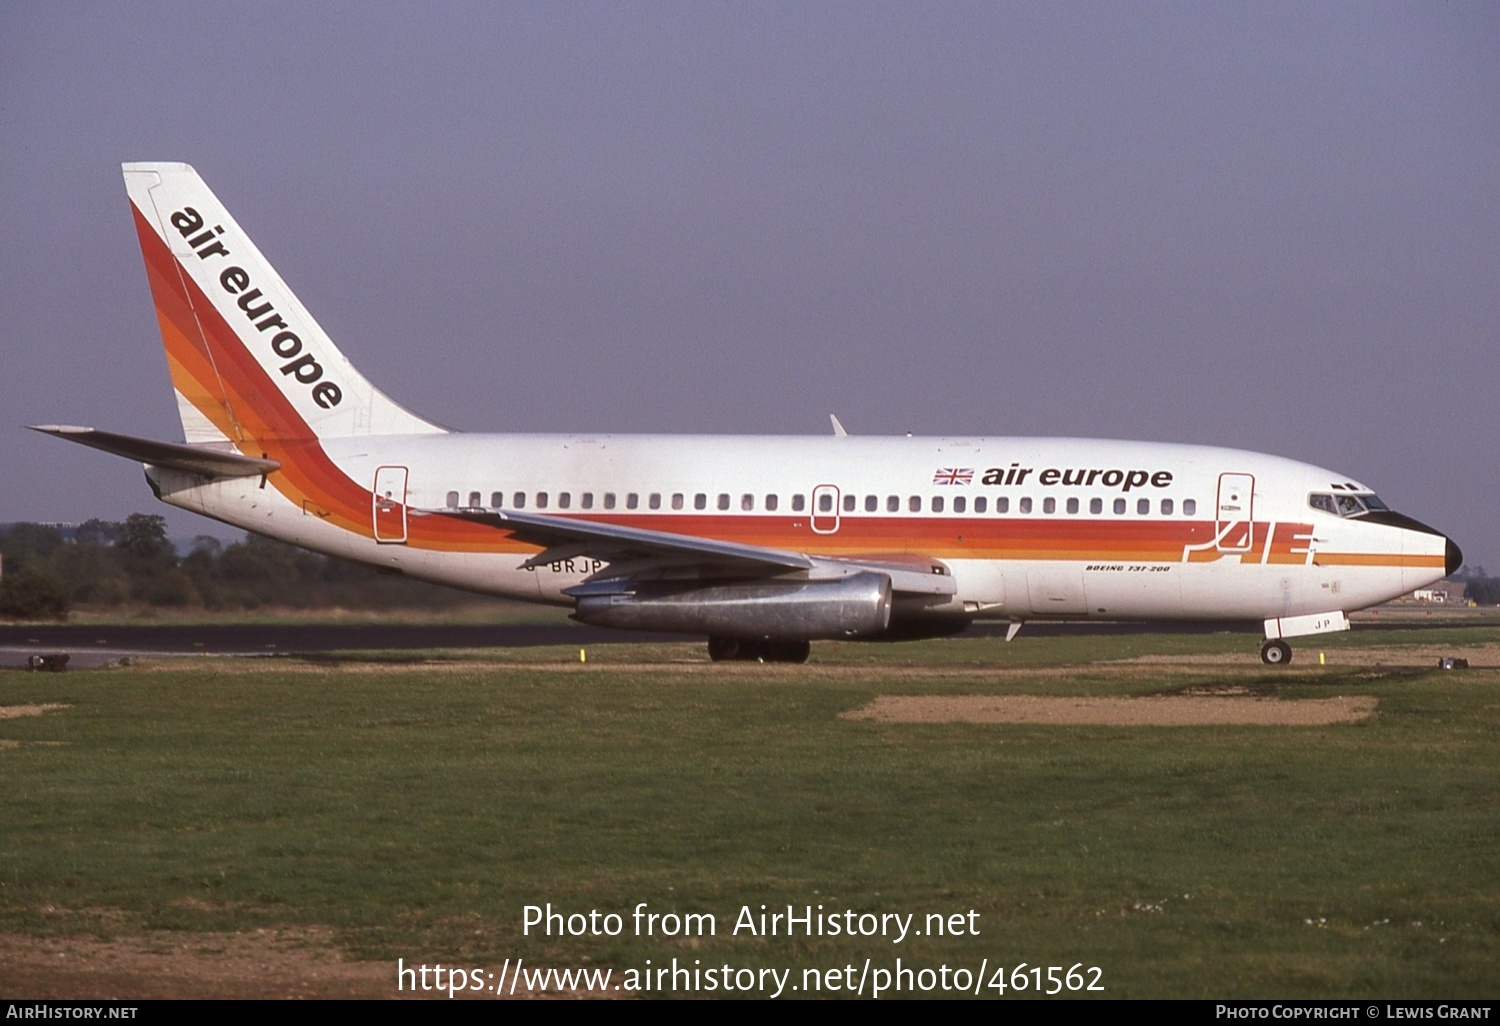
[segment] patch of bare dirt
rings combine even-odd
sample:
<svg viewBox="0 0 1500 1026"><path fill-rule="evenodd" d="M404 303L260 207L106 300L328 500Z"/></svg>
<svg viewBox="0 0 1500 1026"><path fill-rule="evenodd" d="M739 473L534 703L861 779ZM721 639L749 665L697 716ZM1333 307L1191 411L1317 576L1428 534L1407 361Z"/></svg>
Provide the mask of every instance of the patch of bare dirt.
<svg viewBox="0 0 1500 1026"><path fill-rule="evenodd" d="M88 937L36 938L0 933L0 979L6 996L29 999L355 999L448 998L446 991L397 990L397 965L393 962L352 961L342 957L328 928L290 928L231 933L170 933L137 935L109 940ZM576 993L526 991L517 986L514 998L581 997ZM455 998L496 997L492 994L460 994Z"/></svg>
<svg viewBox="0 0 1500 1026"><path fill-rule="evenodd" d="M948 722L1050 725L1157 726L1254 725L1277 726L1318 726L1359 722L1372 716L1378 700L1368 695L1293 701L1219 693L1144 697L1056 697L1015 695L923 696L878 696L865 707L840 714L841 718L892 723L943 723Z"/></svg>
<svg viewBox="0 0 1500 1026"><path fill-rule="evenodd" d="M39 704L0 706L0 720L31 716L40 716L48 712L69 708L68 704L50 703L48 704Z"/></svg>

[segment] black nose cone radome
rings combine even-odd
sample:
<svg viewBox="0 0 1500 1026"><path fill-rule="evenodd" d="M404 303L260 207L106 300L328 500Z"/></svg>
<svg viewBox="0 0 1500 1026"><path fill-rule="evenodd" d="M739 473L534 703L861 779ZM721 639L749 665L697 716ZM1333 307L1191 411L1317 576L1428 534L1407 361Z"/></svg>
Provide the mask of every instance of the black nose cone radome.
<svg viewBox="0 0 1500 1026"><path fill-rule="evenodd" d="M1460 549L1451 539L1447 539L1445 551L1445 566L1448 576L1454 573L1463 565L1463 555Z"/></svg>

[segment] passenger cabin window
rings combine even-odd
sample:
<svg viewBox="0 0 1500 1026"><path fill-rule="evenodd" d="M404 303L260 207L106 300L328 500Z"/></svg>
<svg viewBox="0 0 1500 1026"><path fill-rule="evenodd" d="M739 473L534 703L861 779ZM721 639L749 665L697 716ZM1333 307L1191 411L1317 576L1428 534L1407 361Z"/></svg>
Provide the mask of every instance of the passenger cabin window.
<svg viewBox="0 0 1500 1026"><path fill-rule="evenodd" d="M1113 512L1117 515L1124 515L1127 511L1127 501L1123 498L1116 498L1113 504Z"/></svg>
<svg viewBox="0 0 1500 1026"><path fill-rule="evenodd" d="M446 506L449 508L457 508L459 503L459 493L456 491L449 491L446 496Z"/></svg>
<svg viewBox="0 0 1500 1026"><path fill-rule="evenodd" d="M662 505L662 498L661 493L650 493L648 503L649 508L653 510L659 510Z"/></svg>
<svg viewBox="0 0 1500 1026"><path fill-rule="evenodd" d="M1025 514L1030 514L1032 511L1032 499L1029 497L1022 497L1019 502L1019 512Z"/></svg>
<svg viewBox="0 0 1500 1026"><path fill-rule="evenodd" d="M777 511L779 504L779 499L777 495L773 493L768 493L765 497L765 509L772 512Z"/></svg>
<svg viewBox="0 0 1500 1026"><path fill-rule="evenodd" d="M1054 514L1056 510L1056 498L1048 497L1043 499L1043 514Z"/></svg>
<svg viewBox="0 0 1500 1026"><path fill-rule="evenodd" d="M1148 515L1150 511L1150 500L1148 499L1142 498L1137 500L1137 515Z"/></svg>
<svg viewBox="0 0 1500 1026"><path fill-rule="evenodd" d="M996 505L996 512L1002 514L1008 513L1009 509L1009 497L1001 497L997 498Z"/></svg>
<svg viewBox="0 0 1500 1026"><path fill-rule="evenodd" d="M940 513L944 511L945 505L945 499L941 496L934 496L931 500L931 510L935 513Z"/></svg>
<svg viewBox="0 0 1500 1026"><path fill-rule="evenodd" d="M501 508L503 505L503 493L498 491L491 493L490 502L492 508Z"/></svg>
<svg viewBox="0 0 1500 1026"><path fill-rule="evenodd" d="M685 497L683 493L673 493L671 497L671 508L674 510L683 510L685 503ZM701 494L698 498L702 499L704 498Z"/></svg>
<svg viewBox="0 0 1500 1026"><path fill-rule="evenodd" d="M953 511L956 513L964 513L966 510L967 501L965 496L959 496L954 498L953 503Z"/></svg>
<svg viewBox="0 0 1500 1026"><path fill-rule="evenodd" d="M1172 499L1168 498L1161 499L1160 508L1161 514L1169 516L1173 513L1174 503Z"/></svg>
<svg viewBox="0 0 1500 1026"><path fill-rule="evenodd" d="M524 508L526 504L526 496L524 492L518 491L513 494L513 506L518 509Z"/></svg>
<svg viewBox="0 0 1500 1026"><path fill-rule="evenodd" d="M603 508L607 510L612 510L616 508L616 493L605 493L603 497Z"/></svg>
<svg viewBox="0 0 1500 1026"><path fill-rule="evenodd" d="M542 509L547 508L549 499L548 492L538 492L536 495L536 504L537 508Z"/></svg>
<svg viewBox="0 0 1500 1026"><path fill-rule="evenodd" d="M844 512L854 512L856 505L856 497L850 493L843 496L842 504Z"/></svg>
<svg viewBox="0 0 1500 1026"><path fill-rule="evenodd" d="M473 491L469 493L469 498L468 507L475 508L482 506L481 497L481 493L477 491Z"/></svg>
<svg viewBox="0 0 1500 1026"><path fill-rule="evenodd" d="M594 502L594 495L590 492L584 492L580 498L580 506L584 509L592 509Z"/></svg>
<svg viewBox="0 0 1500 1026"><path fill-rule="evenodd" d="M720 510L728 510L730 507L730 496L726 493L720 493L717 498L717 508Z"/></svg>
<svg viewBox="0 0 1500 1026"><path fill-rule="evenodd" d="M908 507L911 512L920 512L922 508L922 499L918 496L911 496L909 499Z"/></svg>
<svg viewBox="0 0 1500 1026"><path fill-rule="evenodd" d="M874 495L867 495L865 498L864 507L866 512L873 513L878 511L878 497Z"/></svg>
<svg viewBox="0 0 1500 1026"><path fill-rule="evenodd" d="M1078 498L1074 497L1070 497L1066 502L1066 509L1069 514L1077 514L1080 509L1080 502Z"/></svg>
<svg viewBox="0 0 1500 1026"><path fill-rule="evenodd" d="M894 513L899 512L900 508L900 500L899 496L893 495L887 496L886 507L887 512Z"/></svg>
<svg viewBox="0 0 1500 1026"><path fill-rule="evenodd" d="M703 510L707 508L707 497L705 493L697 493L694 497L694 501L693 505L696 510ZM673 508L680 508L675 506Z"/></svg>
<svg viewBox="0 0 1500 1026"><path fill-rule="evenodd" d="M818 499L818 511L823 513L832 512L834 504L832 496L824 492Z"/></svg>
<svg viewBox="0 0 1500 1026"><path fill-rule="evenodd" d="M1096 515L1102 513L1102 499L1094 498L1090 502L1090 513Z"/></svg>
<svg viewBox="0 0 1500 1026"><path fill-rule="evenodd" d="M639 507L639 497L638 493L627 493L626 508L633 511Z"/></svg>
<svg viewBox="0 0 1500 1026"><path fill-rule="evenodd" d="M801 512L805 509L806 501L806 497L799 493L793 495L791 499L791 507L794 512Z"/></svg>
<svg viewBox="0 0 1500 1026"><path fill-rule="evenodd" d="M558 507L562 509L570 508L571 504L571 494L568 492L563 492L558 494Z"/></svg>
<svg viewBox="0 0 1500 1026"><path fill-rule="evenodd" d="M1188 499L1183 501L1183 514L1187 516L1192 516L1196 514L1196 500L1192 499Z"/></svg>
<svg viewBox="0 0 1500 1026"><path fill-rule="evenodd" d="M741 496L741 511L753 511L754 507L754 495L746 493Z"/></svg>
<svg viewBox="0 0 1500 1026"><path fill-rule="evenodd" d="M987 498L982 496L974 499L974 512L978 514L986 513L987 509Z"/></svg>

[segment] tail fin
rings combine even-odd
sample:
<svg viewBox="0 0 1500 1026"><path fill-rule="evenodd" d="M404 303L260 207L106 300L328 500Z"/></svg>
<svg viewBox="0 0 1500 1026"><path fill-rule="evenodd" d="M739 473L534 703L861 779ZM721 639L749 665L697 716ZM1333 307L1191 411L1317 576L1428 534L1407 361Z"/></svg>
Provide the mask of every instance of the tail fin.
<svg viewBox="0 0 1500 1026"><path fill-rule="evenodd" d="M242 448L259 441L388 434L440 433L446 430L409 412L376 389L344 357L190 165L179 163L126 163L123 168L187 442L234 442Z"/></svg>

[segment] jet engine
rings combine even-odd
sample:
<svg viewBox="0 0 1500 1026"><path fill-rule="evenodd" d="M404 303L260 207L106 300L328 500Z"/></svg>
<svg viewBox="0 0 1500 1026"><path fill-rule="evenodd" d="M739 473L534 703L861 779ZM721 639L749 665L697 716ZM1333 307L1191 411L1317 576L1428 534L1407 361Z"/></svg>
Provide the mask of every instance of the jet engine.
<svg viewBox="0 0 1500 1026"><path fill-rule="evenodd" d="M891 607L891 581L884 573L861 572L840 579L811 581L758 580L721 583L623 580L596 582L568 591L577 598L574 619L587 624L615 628L699 634L738 639L796 640L849 638L878 634L889 626Z"/></svg>

